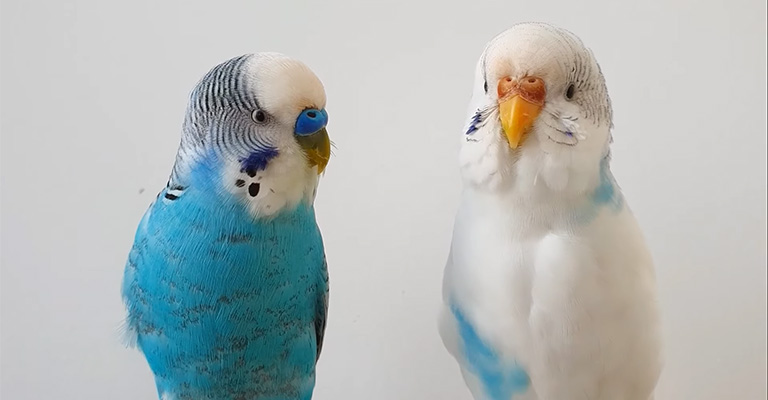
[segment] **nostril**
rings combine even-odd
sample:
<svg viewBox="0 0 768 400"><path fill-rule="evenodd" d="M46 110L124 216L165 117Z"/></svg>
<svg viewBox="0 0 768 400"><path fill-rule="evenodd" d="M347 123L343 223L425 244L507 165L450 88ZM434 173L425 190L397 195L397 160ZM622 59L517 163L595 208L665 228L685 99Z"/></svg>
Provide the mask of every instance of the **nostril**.
<svg viewBox="0 0 768 400"><path fill-rule="evenodd" d="M533 84L537 82L535 78L530 78L528 79L528 83L529 83Z"/></svg>
<svg viewBox="0 0 768 400"><path fill-rule="evenodd" d="M317 112L311 111L307 113L307 116L310 118L316 118L317 114L315 113Z"/></svg>
<svg viewBox="0 0 768 400"><path fill-rule="evenodd" d="M508 82L512 82L512 78L508 77L506 77L505 81Z"/></svg>

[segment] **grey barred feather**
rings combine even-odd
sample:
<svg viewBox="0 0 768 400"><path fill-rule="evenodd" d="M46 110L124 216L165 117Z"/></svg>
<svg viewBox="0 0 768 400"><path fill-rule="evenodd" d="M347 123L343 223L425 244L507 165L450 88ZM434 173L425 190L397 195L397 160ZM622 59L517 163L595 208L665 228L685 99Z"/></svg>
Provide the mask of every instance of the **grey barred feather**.
<svg viewBox="0 0 768 400"><path fill-rule="evenodd" d="M233 58L214 67L199 81L191 94L183 126L181 139L175 163L168 183L169 187L183 187L184 176L190 165L209 149L238 157L244 157L251 152L268 149L273 146L258 133L269 128L269 123L258 127L251 119L251 113L259 108L259 103L255 95L255 90L247 75L249 62L254 55L248 54Z"/></svg>
<svg viewBox="0 0 768 400"><path fill-rule="evenodd" d="M562 52L573 55L573 57L560 57L559 61L569 63L563 67L568 71L568 80L576 85L578 96L573 100L580 105L584 113L583 117L594 121L598 124L608 123L612 128L613 122L612 106L603 74L598 64L594 59L592 53L577 36L567 30L544 23L520 23L494 37L486 46L482 62L483 74L487 73L487 66L486 57L488 50L498 43L500 39L511 33L517 26L532 25L542 27L545 31L553 33ZM551 48L546 51L556 51Z"/></svg>

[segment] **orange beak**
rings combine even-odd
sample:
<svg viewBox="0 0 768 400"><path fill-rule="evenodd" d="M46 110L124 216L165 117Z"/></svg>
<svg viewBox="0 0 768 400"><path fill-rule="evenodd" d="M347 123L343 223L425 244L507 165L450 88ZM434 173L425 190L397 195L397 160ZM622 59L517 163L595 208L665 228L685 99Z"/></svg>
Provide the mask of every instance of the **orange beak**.
<svg viewBox="0 0 768 400"><path fill-rule="evenodd" d="M499 111L502 127L511 148L515 149L521 145L525 135L539 114L546 98L546 89L543 79L536 77L524 77L518 81L507 77L501 79L498 84Z"/></svg>

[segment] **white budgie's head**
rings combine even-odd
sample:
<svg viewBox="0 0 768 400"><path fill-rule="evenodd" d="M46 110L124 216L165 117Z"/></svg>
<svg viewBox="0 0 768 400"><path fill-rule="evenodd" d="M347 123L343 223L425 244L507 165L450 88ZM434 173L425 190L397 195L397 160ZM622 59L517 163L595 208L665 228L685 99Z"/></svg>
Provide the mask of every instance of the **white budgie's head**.
<svg viewBox="0 0 768 400"><path fill-rule="evenodd" d="M172 197L178 197L192 180L208 179L215 182L211 187L218 191L226 190L247 203L255 215L271 215L288 205L313 197L318 178L329 161L331 144L326 129L327 119L325 91L321 82L305 64L278 53L260 53L236 57L214 67L199 82L191 94L183 129L182 139L175 166L168 185ZM195 175L209 174L205 177Z"/></svg>
<svg viewBox="0 0 768 400"><path fill-rule="evenodd" d="M612 118L611 105L602 73L593 55L576 36L565 30L541 23L523 23L512 27L489 42L478 62L468 125L465 132L465 143L462 149L462 159L465 175L476 184L507 187L536 184L542 174L545 184L555 190L588 190L592 180L579 175L591 175L599 169L600 160L606 156L611 136Z"/></svg>

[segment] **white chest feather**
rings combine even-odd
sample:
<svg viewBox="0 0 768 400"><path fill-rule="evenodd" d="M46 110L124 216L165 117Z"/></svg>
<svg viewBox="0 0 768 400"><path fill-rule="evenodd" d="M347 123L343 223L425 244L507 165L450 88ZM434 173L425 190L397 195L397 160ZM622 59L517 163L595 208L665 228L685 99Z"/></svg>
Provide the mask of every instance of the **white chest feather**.
<svg viewBox="0 0 768 400"><path fill-rule="evenodd" d="M295 207L302 200L313 203L318 183L317 167L309 168L305 166L306 162L303 157L298 157L287 154L280 154L270 160L263 168L245 168L241 162L231 162L223 169L221 178L224 186L232 194L247 204L249 210L254 217L270 216L285 208Z"/></svg>
<svg viewBox="0 0 768 400"><path fill-rule="evenodd" d="M523 365L531 380L531 388L519 399L574 399L574 391L585 393L584 399L647 399L658 375L658 324L656 310L653 266L642 237L633 217L627 208L590 205L574 207L559 203L527 208L510 197L485 195L468 189L457 217L450 257L446 267L444 293L446 304L441 330L448 346L461 363L465 356L447 308L459 306L480 337L501 357Z"/></svg>

